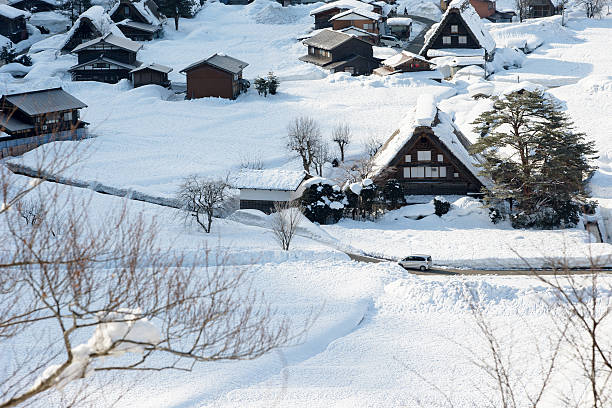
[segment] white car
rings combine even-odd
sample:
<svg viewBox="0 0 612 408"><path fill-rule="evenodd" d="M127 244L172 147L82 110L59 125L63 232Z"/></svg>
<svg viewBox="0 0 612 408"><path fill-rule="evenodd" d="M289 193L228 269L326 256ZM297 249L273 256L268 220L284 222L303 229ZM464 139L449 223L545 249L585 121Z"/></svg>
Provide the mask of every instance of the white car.
<svg viewBox="0 0 612 408"><path fill-rule="evenodd" d="M402 47L402 42L397 38L393 36L386 35L382 35L380 38L380 42L384 45L390 47Z"/></svg>
<svg viewBox="0 0 612 408"><path fill-rule="evenodd" d="M428 255L417 254L406 257L399 262L399 265L407 269L418 269L422 271L425 271L430 269L432 265L432 258Z"/></svg>

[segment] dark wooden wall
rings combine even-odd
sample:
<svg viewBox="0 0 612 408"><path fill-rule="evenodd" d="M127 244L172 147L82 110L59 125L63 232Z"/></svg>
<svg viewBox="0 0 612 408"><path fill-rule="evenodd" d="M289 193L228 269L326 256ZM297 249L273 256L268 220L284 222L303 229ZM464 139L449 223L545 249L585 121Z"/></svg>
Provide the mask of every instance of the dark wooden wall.
<svg viewBox="0 0 612 408"><path fill-rule="evenodd" d="M373 57L373 52L372 45L368 43L362 41L356 38L352 38L339 46L332 51L332 62L339 61L348 57L352 55L360 55L364 57L371 58Z"/></svg>
<svg viewBox="0 0 612 408"><path fill-rule="evenodd" d="M126 50L114 47L109 45L105 45L103 49L98 48L94 49L87 49L81 50L77 52L78 56L78 63L80 64L97 59L100 55L104 55L108 58L121 62L129 64L134 64L136 60L136 53L131 51Z"/></svg>
<svg viewBox="0 0 612 408"><path fill-rule="evenodd" d="M477 41L475 37L471 34L466 25L456 12L451 12L444 26L440 30L436 39L430 48L436 49L451 48L461 48L474 49L481 48L481 46ZM443 36L451 36L451 44L443 44ZM467 36L467 44L459 44L459 36ZM451 33L451 25L458 25L458 33Z"/></svg>
<svg viewBox="0 0 612 408"><path fill-rule="evenodd" d="M202 65L187 72L187 98L190 99L208 97L219 97L231 99L235 98L238 94L234 93L233 79L233 75L227 72L206 65Z"/></svg>
<svg viewBox="0 0 612 408"><path fill-rule="evenodd" d="M80 23L78 28L76 29L71 38L65 45L61 51L70 52L76 47L82 43L96 38L102 35L93 25L89 19L84 18Z"/></svg>

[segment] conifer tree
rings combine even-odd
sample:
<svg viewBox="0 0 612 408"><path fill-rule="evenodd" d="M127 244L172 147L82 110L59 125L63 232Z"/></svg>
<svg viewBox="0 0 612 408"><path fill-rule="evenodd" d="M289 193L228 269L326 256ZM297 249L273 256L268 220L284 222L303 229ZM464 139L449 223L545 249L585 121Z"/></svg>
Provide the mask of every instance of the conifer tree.
<svg viewBox="0 0 612 408"><path fill-rule="evenodd" d="M476 132L480 134L478 141L472 146L472 152L479 154L484 158L481 173L495 183L485 194L486 204L494 206L505 200L510 203L510 215L515 226L541 227L569 226L577 223L580 206L588 198L586 181L595 169L590 163L595 151L593 142L586 142L584 134L575 132L567 115L561 111L560 106L539 90L531 91L521 90L493 100L493 109L482 113L474 122Z"/></svg>
<svg viewBox="0 0 612 408"><path fill-rule="evenodd" d="M175 31L179 29L179 17L189 18L193 17L193 9L196 4L194 0L162 0L158 2L160 11L165 15L174 19L175 27Z"/></svg>

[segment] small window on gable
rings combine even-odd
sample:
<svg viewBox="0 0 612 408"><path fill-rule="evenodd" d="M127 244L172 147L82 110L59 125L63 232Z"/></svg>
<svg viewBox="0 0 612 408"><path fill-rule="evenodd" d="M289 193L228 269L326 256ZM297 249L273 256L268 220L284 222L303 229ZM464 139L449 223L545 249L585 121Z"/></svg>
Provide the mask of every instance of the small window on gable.
<svg viewBox="0 0 612 408"><path fill-rule="evenodd" d="M405 161L406 163L411 162L411 155L405 155Z"/></svg>
<svg viewBox="0 0 612 408"><path fill-rule="evenodd" d="M63 115L64 122L65 121L71 121L72 119L72 113L71 111L69 112L65 112Z"/></svg>
<svg viewBox="0 0 612 408"><path fill-rule="evenodd" d="M460 44L467 44L467 36L460 36L458 37L459 43Z"/></svg>
<svg viewBox="0 0 612 408"><path fill-rule="evenodd" d="M431 161L431 151L418 151L417 153L417 157L418 161Z"/></svg>
<svg viewBox="0 0 612 408"><path fill-rule="evenodd" d="M124 14L127 16L131 15L130 14L130 8L129 6L125 6L124 9Z"/></svg>
<svg viewBox="0 0 612 408"><path fill-rule="evenodd" d="M453 175L454 178L459 178L459 173L455 172Z"/></svg>
<svg viewBox="0 0 612 408"><path fill-rule="evenodd" d="M451 33L458 33L458 25L451 25Z"/></svg>
<svg viewBox="0 0 612 408"><path fill-rule="evenodd" d="M439 162L443 162L443 156L442 154L438 154L437 157L437 161Z"/></svg>
<svg viewBox="0 0 612 408"><path fill-rule="evenodd" d="M451 44L451 37L449 36L443 36L442 41L443 39L443 44Z"/></svg>

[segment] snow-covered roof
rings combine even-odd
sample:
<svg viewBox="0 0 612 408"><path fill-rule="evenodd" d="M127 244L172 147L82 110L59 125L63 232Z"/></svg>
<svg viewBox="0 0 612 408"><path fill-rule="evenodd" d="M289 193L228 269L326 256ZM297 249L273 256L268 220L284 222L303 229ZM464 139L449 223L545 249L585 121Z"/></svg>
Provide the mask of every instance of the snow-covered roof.
<svg viewBox="0 0 612 408"><path fill-rule="evenodd" d="M160 64L152 63L147 63L149 64L144 64L137 68L136 68L129 72L132 73L147 69L163 73L168 73L172 71L173 69L169 67Z"/></svg>
<svg viewBox="0 0 612 408"><path fill-rule="evenodd" d="M179 72L183 73L186 72L202 65L209 65L230 73L237 74L250 64L237 59L220 53L217 53L212 56L208 58L194 63L188 66Z"/></svg>
<svg viewBox="0 0 612 408"><path fill-rule="evenodd" d="M311 16L327 11L335 9L348 10L358 8L356 9L360 9L373 10L374 7L370 4L357 0L337 0L323 5L314 9L310 13Z"/></svg>
<svg viewBox="0 0 612 408"><path fill-rule="evenodd" d="M130 1L130 2L142 16L147 22L149 24L158 26L163 24L166 20L164 16L158 11L157 5L155 2L148 0L142 0L138 1ZM123 3L118 0L110 10L108 14L112 15L116 12L120 5Z"/></svg>
<svg viewBox="0 0 612 408"><path fill-rule="evenodd" d="M0 15L1 15L9 19L15 19L22 16L26 18L32 16L29 12L18 9L10 6L6 4L0 4Z"/></svg>
<svg viewBox="0 0 612 408"><path fill-rule="evenodd" d="M277 190L284 191L296 191L307 176L306 171L291 171L275 169L267 169L265 170L242 170L234 177L231 184L234 188L243 189Z"/></svg>
<svg viewBox="0 0 612 408"><path fill-rule="evenodd" d="M136 42L124 37L120 37L115 35L111 33L108 33L104 36L85 42L74 48L73 53L99 43L102 42L113 45L117 47L125 49L129 51L135 52L139 51L142 47L141 43Z"/></svg>
<svg viewBox="0 0 612 408"><path fill-rule="evenodd" d="M468 57L476 56L485 57L485 51L483 48L473 49L451 49L445 48L447 49L428 49L427 56L431 58L434 57L443 57L450 56L455 57L453 56Z"/></svg>
<svg viewBox="0 0 612 408"><path fill-rule="evenodd" d="M345 42L350 40L354 38L363 41L354 36L339 31L335 31L330 29L324 29L315 35L303 41L303 44L326 50L332 50Z"/></svg>
<svg viewBox="0 0 612 408"><path fill-rule="evenodd" d="M85 20L89 20L100 33L103 36L110 33L118 37L126 38L121 31L114 23L111 19L109 14L106 13L103 7L99 6L92 6L80 15L66 35L59 48L63 49L83 22Z"/></svg>
<svg viewBox="0 0 612 408"><path fill-rule="evenodd" d="M433 95L429 94L422 94L417 100L417 104L406 116L402 121L399 128L385 143L374 157L372 161L372 171L369 176L373 178L379 175L388 168L400 151L414 135L415 130L419 127L430 127L440 142L444 144L455 157L463 163L470 172L484 184L488 186L488 181L479 175L478 165L479 157L468 152L470 143L454 123L449 115L439 110Z"/></svg>
<svg viewBox="0 0 612 408"><path fill-rule="evenodd" d="M411 59L419 60L425 62L429 62L425 58L419 55L407 51L403 51L394 56L387 59L382 62L382 65L388 66L394 68L402 64Z"/></svg>
<svg viewBox="0 0 612 408"><path fill-rule="evenodd" d="M154 33L160 30L161 30L161 26L142 23L127 19L117 23L117 26L123 26L133 28L137 30L144 31L150 33Z"/></svg>
<svg viewBox="0 0 612 408"><path fill-rule="evenodd" d="M496 46L495 41L483 24L480 18L469 0L453 0L448 7L440 22L431 26L425 35L425 43L421 51L421 55L430 48L442 27L446 25L445 23L451 14L458 14L472 33L482 48L484 48L488 53L492 53Z"/></svg>
<svg viewBox="0 0 612 408"><path fill-rule="evenodd" d="M375 34L359 28L357 27L351 26L338 30L336 30L342 32L349 35L362 36L368 36L377 37L377 35Z"/></svg>
<svg viewBox="0 0 612 408"><path fill-rule="evenodd" d="M411 18L403 17L393 17L387 19L387 25L392 26L408 26L412 25L412 21L413 22Z"/></svg>
<svg viewBox="0 0 612 408"><path fill-rule="evenodd" d="M363 9L353 9L343 12L339 13L332 17L329 21L342 20L355 20L354 16L362 17L366 19L371 20L377 21L383 18L381 15L372 11L367 10Z"/></svg>
<svg viewBox="0 0 612 408"><path fill-rule="evenodd" d="M53 112L57 112L87 107L87 105L73 96L66 92L61 88L50 88L41 90L4 95L3 98L22 111L31 116Z"/></svg>

